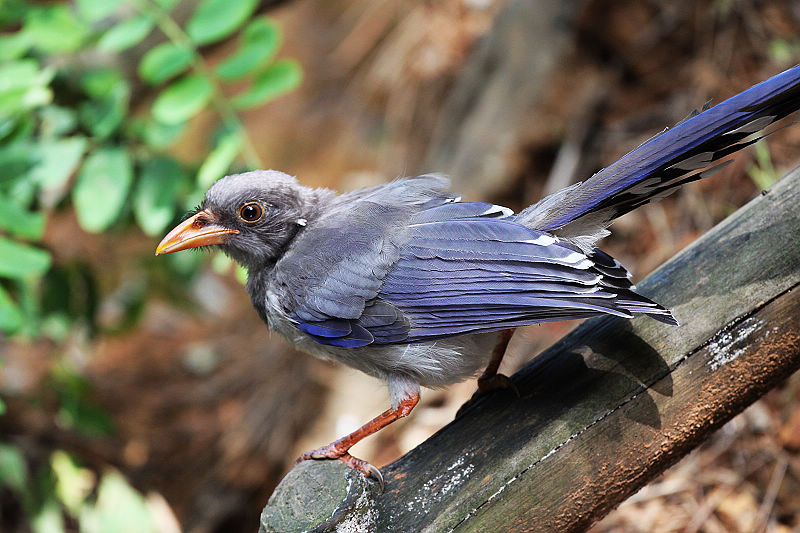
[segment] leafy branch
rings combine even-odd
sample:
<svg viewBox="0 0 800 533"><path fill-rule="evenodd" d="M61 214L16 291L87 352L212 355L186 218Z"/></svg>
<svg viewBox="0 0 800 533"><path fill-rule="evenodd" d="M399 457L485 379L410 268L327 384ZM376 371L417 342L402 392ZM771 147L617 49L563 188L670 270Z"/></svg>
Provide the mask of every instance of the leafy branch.
<svg viewBox="0 0 800 533"><path fill-rule="evenodd" d="M6 0L0 12L0 246L0 331L37 335L48 315L69 316L68 312L43 306L50 283L38 283L42 276L71 279L57 274L64 265L54 265L50 253L34 245L42 240L47 220L52 210L71 206L82 229L93 234L121 228L132 218L147 235L158 235L213 182L236 166L239 158L249 169L262 166L239 112L262 105L299 86L302 71L294 59L274 59L281 42L280 26L265 16L253 18L259 0L200 0L184 25L172 16L177 0L76 0L74 5L64 2L37 3L31 0ZM193 117L208 108L219 116L219 127L211 138L211 150L202 160L190 162L178 161L166 151L181 138ZM135 72L154 95L148 112L131 109L132 82L119 65L131 55L119 55L134 48L141 56ZM214 68L203 59L202 48L229 38L237 39L238 48ZM227 83L247 81L247 88L229 98ZM82 319L91 321L90 306L83 306ZM54 290L71 292L72 287L56 283Z"/></svg>
<svg viewBox="0 0 800 533"><path fill-rule="evenodd" d="M136 225L149 236L159 235L199 198L213 181L231 171L262 166L240 114L243 110L258 107L299 86L302 71L295 60L275 57L281 44L280 26L265 16L254 16L259 0L191 0L191 14L184 25L172 14L179 0L85 0L63 1L0 0L0 334L31 338L44 335L58 343L83 330L90 335L99 329L98 308L112 298L121 310L113 322L103 321L104 331L118 331L133 324L143 309L149 285L180 286L199 268L202 255L183 254L140 270L144 280L124 280L113 295L101 295L97 258L57 259L42 245L49 219L64 220L62 213L71 210L84 232L121 234ZM11 442L0 442L0 489L16 497L34 532L67 530L67 522L79 522L81 531L156 530L143 498L116 472L95 473L82 467L62 451L55 451L47 461L25 459L26 449ZM56 397L58 425L85 435L104 435L114 430L111 416L92 404L89 383L64 360L50 371L47 388ZM168 152L190 127L193 118L207 109L219 119L209 139L210 151L194 161L180 161ZM235 38L237 47L217 65L211 66L203 56L204 46ZM0 399L0 416L13 407L13 401ZM231 82L246 82L246 88L232 96ZM134 71L122 67L134 57ZM151 102L146 108L137 102Z"/></svg>

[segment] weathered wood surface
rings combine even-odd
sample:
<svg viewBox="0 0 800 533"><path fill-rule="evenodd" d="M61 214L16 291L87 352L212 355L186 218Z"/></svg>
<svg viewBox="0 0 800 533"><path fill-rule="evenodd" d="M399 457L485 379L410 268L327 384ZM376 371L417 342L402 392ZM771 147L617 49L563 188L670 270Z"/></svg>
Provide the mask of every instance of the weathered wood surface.
<svg viewBox="0 0 800 533"><path fill-rule="evenodd" d="M337 516L318 531L330 530L341 519L338 531L581 531L688 452L721 425L800 367L800 168L669 261L638 286L643 293L672 308L682 326L670 327L644 317L630 321L608 317L588 321L512 377L522 395L520 399L501 392L485 398L420 446L383 469L387 487L381 495L373 484L356 483L336 461L301 465L314 470L314 490L351 492L345 504L315 506L308 498L301 507L311 524L330 517L338 505ZM289 475L266 507L261 530L275 530L273 520L288 510L287 502L310 493L306 475Z"/></svg>

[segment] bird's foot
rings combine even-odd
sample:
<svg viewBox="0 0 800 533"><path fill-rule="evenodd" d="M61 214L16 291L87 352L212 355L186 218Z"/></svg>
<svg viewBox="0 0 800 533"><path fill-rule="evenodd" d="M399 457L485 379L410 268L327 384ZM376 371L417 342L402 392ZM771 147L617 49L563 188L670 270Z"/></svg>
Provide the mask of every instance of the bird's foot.
<svg viewBox="0 0 800 533"><path fill-rule="evenodd" d="M350 455L347 449L342 449L336 446L337 443L330 444L308 452L304 453L296 460L295 465L306 460L328 460L333 459L340 460L351 468L357 470L366 476L375 479L379 484L381 491L384 489L384 480L380 470L368 462Z"/></svg>
<svg viewBox="0 0 800 533"><path fill-rule="evenodd" d="M521 397L519 390L509 377L500 373L489 376L482 376L477 380L478 384L478 389L469 400L460 407L456 414L456 418L460 417L463 413L476 403L480 399L492 392L499 390L509 390L513 392L517 399Z"/></svg>
<svg viewBox="0 0 800 533"><path fill-rule="evenodd" d="M481 377L477 380L478 390L475 394L484 395L497 390L511 390L518 398L522 397L517 387L509 377L503 374L498 373L491 376Z"/></svg>

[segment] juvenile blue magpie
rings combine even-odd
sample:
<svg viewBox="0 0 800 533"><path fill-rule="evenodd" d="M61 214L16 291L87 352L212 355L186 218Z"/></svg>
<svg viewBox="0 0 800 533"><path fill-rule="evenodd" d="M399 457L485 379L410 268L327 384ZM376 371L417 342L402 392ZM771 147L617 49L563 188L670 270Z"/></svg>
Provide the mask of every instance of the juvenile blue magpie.
<svg viewBox="0 0 800 533"><path fill-rule="evenodd" d="M677 324L670 311L634 291L627 269L595 246L612 220L642 205L666 196L682 184L704 178L722 166L721 159L758 140L764 128L800 107L800 69L798 65L662 132L590 178L553 194L515 215L510 209L488 203L466 202L447 192L448 180L438 175L423 175L339 195L330 190L305 187L283 172L263 170L227 176L214 183L198 211L171 231L157 247L157 255L213 244L248 269L247 290L261 318L299 349L325 359L339 361L387 382L392 407L350 435L307 453L297 459L337 459L381 480L379 470L347 452L353 444L410 412L419 400L420 386L443 387L484 372L478 381L482 389L503 382L496 372L512 328L541 322L608 315L630 318L640 313L669 324Z"/></svg>

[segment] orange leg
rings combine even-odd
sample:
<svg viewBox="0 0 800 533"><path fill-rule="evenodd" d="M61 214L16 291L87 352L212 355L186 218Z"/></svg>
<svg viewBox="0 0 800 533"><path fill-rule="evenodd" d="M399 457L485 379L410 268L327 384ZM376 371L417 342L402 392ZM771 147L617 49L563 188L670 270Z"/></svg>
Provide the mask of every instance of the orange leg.
<svg viewBox="0 0 800 533"><path fill-rule="evenodd" d="M375 433L400 418L407 416L417 404L420 397L418 391L400 401L397 408L390 408L352 433L320 448L302 454L297 460L295 464L305 460L314 459L318 460L327 459L337 459L367 475L377 478L383 490L383 477L377 468L365 461L354 457L348 453L350 448L364 438Z"/></svg>

